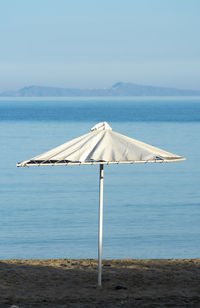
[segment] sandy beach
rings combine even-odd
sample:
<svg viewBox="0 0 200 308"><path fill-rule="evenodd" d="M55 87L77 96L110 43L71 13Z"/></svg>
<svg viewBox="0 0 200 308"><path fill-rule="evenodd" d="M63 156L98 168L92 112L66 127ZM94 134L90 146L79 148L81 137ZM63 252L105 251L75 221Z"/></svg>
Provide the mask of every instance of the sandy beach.
<svg viewBox="0 0 200 308"><path fill-rule="evenodd" d="M113 307L200 307L200 259L168 260L135 260L131 259L115 260L103 260L103 284L102 288L97 288L97 260L91 259L83 260L58 259L60 260L0 260L0 308L6 308L15 305L21 308L39 307L43 308L86 307Z"/></svg>

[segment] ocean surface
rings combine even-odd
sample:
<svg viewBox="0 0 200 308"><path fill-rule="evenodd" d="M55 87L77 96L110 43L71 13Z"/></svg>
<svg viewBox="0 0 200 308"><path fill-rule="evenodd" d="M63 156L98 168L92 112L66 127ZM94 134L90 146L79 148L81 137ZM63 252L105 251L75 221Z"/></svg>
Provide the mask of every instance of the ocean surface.
<svg viewBox="0 0 200 308"><path fill-rule="evenodd" d="M63 143L88 132L92 126L101 121L107 121L113 130L179 155L186 157L186 161L174 163L158 164L106 165L104 170L104 214L103 237L103 258L199 258L200 235L200 97L156 98L49 98L45 99L35 98L0 98L0 259L25 258L97 258L98 232L98 204L99 166L70 166L17 168L16 163L23 161Z"/></svg>

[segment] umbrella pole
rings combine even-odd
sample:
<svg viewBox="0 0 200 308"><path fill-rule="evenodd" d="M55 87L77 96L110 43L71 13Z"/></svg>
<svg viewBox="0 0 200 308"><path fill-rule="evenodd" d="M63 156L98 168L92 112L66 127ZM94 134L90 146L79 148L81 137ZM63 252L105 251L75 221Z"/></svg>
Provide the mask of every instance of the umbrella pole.
<svg viewBox="0 0 200 308"><path fill-rule="evenodd" d="M103 168L103 164L100 164L99 184L99 233L98 250L98 286L100 286L101 288L102 282L102 238L103 220Z"/></svg>

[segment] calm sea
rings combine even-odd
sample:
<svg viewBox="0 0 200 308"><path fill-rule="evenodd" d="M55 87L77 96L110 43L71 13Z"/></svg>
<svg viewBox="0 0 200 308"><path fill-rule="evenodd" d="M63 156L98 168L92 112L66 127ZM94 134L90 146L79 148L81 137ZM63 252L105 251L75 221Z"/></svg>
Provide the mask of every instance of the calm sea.
<svg viewBox="0 0 200 308"><path fill-rule="evenodd" d="M103 258L192 258L199 257L200 235L200 183L199 179L200 171L199 155L200 151L200 98L67 98L57 99L53 98L41 99L35 98L27 99L0 99L0 248L0 259L9 258L97 258L98 218L98 188L99 166L43 167L17 168L16 163L30 158L89 131L92 126L101 121L107 121L114 130L176 154L186 157L187 161L167 164L146 164L105 166L104 201Z"/></svg>

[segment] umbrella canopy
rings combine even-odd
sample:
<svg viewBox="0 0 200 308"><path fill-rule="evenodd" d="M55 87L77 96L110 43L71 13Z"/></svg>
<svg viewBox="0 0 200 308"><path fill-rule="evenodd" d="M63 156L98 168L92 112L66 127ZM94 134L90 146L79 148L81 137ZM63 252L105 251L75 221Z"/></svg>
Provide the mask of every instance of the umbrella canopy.
<svg viewBox="0 0 200 308"><path fill-rule="evenodd" d="M98 254L98 285L101 286L102 282L102 241L103 209L103 168L104 164L140 163L163 162L175 162L184 160L184 158L175 154L170 153L137 140L128 137L113 131L111 127L105 122L101 122L92 127L90 132L86 134L65 143L44 153L17 164L18 167L50 165L65 165L96 164L100 164L99 189L99 231Z"/></svg>
<svg viewBox="0 0 200 308"><path fill-rule="evenodd" d="M184 160L182 157L162 150L113 131L111 127L105 122L101 122L94 126L89 133L86 134L67 142L49 151L17 164L18 167L24 166L41 165L58 165L81 164L110 164L152 162L170 162Z"/></svg>

